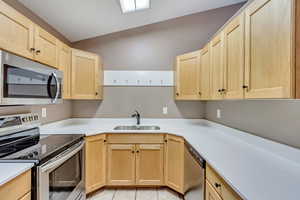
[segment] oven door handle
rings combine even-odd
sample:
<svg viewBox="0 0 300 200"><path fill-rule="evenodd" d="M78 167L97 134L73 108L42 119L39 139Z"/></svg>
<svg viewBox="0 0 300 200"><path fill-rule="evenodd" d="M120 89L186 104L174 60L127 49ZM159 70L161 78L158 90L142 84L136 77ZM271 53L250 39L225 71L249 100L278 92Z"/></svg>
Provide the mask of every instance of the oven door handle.
<svg viewBox="0 0 300 200"><path fill-rule="evenodd" d="M57 91L56 89L56 94L52 102L52 103L56 103L57 100L60 92L60 86L59 79L57 77L56 73L53 72L52 75L54 78L56 82L56 87Z"/></svg>
<svg viewBox="0 0 300 200"><path fill-rule="evenodd" d="M81 150L83 149L85 142L83 141L76 145L75 145L70 148L66 150L62 153L60 154L56 157L50 160L46 163L40 167L41 171L44 173L48 171L51 171L55 169L63 163L73 156Z"/></svg>

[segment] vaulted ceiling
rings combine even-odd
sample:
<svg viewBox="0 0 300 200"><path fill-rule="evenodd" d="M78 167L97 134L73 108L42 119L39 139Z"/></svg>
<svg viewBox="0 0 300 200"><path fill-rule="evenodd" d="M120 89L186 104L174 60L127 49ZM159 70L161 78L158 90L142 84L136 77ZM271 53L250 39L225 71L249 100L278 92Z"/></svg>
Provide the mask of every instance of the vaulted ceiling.
<svg viewBox="0 0 300 200"><path fill-rule="evenodd" d="M51 25L57 30L68 38L72 42L120 31L145 25L163 21L174 18L208 10L225 6L245 1L246 0L164 0L151 0L151 9L126 14L122 14L118 0L18 0L24 5Z"/></svg>

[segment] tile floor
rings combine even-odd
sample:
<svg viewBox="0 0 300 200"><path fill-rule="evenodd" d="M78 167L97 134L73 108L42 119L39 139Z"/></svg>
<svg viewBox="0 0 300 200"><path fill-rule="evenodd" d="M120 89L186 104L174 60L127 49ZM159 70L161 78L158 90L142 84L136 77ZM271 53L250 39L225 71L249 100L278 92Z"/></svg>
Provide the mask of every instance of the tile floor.
<svg viewBox="0 0 300 200"><path fill-rule="evenodd" d="M95 193L86 200L183 200L178 194L166 188L152 189L143 188L140 188L136 189L106 189Z"/></svg>

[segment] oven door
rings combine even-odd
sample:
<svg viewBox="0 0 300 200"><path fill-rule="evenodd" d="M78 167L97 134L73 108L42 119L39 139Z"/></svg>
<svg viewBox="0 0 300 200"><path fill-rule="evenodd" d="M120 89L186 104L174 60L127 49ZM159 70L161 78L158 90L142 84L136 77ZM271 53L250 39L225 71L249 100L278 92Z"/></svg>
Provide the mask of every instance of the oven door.
<svg viewBox="0 0 300 200"><path fill-rule="evenodd" d="M0 55L2 60L1 67L1 93L2 99L1 104L7 105L26 104L45 104L60 103L59 100L61 100L62 92L61 88L62 86L62 81L63 73L60 71L33 61L2 51Z"/></svg>
<svg viewBox="0 0 300 200"><path fill-rule="evenodd" d="M54 158L45 163L37 168L38 177L37 186L37 199L40 200L85 200L85 182L84 149L84 141L83 141L71 147Z"/></svg>

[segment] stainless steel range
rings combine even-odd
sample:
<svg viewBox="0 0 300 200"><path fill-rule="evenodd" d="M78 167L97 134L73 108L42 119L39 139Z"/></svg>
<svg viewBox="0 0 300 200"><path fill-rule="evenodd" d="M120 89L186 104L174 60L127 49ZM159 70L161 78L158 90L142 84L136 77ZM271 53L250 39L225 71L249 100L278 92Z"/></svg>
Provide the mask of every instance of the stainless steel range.
<svg viewBox="0 0 300 200"><path fill-rule="evenodd" d="M84 145L83 135L40 135L39 128L39 119L38 115L30 114L23 114L21 115L13 115L0 117L0 162L31 162L36 164L32 171L33 176L32 181L33 186L32 193L32 200L85 200L85 182Z"/></svg>

